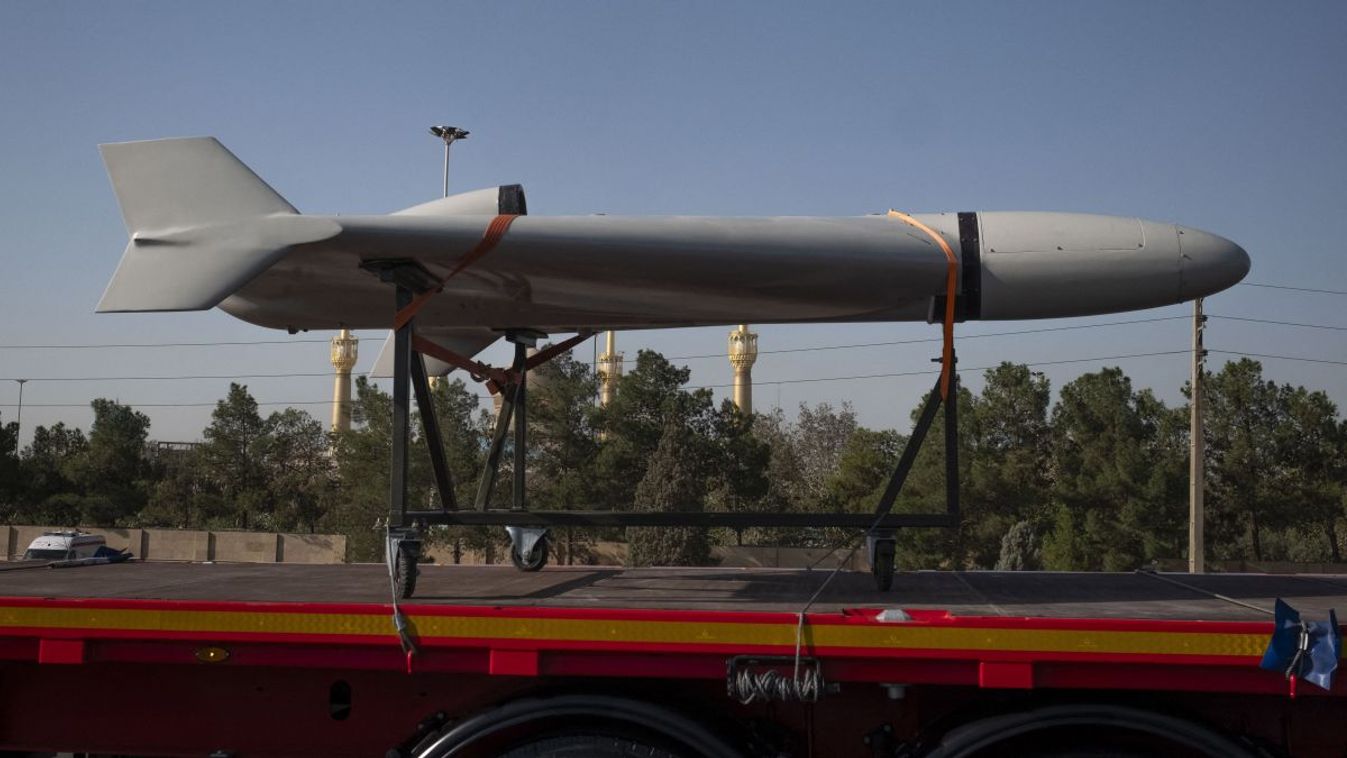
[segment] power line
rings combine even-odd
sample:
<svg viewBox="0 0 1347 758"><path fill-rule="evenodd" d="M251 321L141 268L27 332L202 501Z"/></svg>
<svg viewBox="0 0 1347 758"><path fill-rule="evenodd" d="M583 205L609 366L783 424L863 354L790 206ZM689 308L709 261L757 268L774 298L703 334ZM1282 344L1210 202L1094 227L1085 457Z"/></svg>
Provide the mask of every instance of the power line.
<svg viewBox="0 0 1347 758"><path fill-rule="evenodd" d="M29 350L101 349L106 348L126 349L137 348L198 347L240 346L261 345L329 344L329 339L305 339L234 341L200 342L127 343L83 344L0 344L0 349Z"/></svg>
<svg viewBox="0 0 1347 758"><path fill-rule="evenodd" d="M778 380L756 381L756 385L779 385L895 378L940 374L938 368L916 371L825 377L814 377ZM1030 367L1041 367L1105 361L1111 361L1188 354L1190 349L1175 350L1030 362L1018 364ZM1347 366L1347 361L1343 361L1215 349L1208 349L1209 353ZM215 407L219 401L194 403L124 403L134 408L166 408ZM258 406L287 406L332 405L334 400L289 402L281 401L258 402ZM24 403L25 407L52 408L87 407L89 403ZM685 390L731 388L732 384L711 384L707 385L684 385ZM960 369L965 372L974 372L991 370L999 366L980 366ZM474 395L479 402L492 400L490 395ZM16 403L0 403L0 407L16 407Z"/></svg>
<svg viewBox="0 0 1347 758"><path fill-rule="evenodd" d="M225 375L158 375L136 376L74 377L27 377L24 381L37 382L73 382L96 381L149 381L172 380L178 381L199 380L210 380L272 378L300 378L327 377L334 376L333 372L318 372L314 373L277 373L255 374ZM17 381L16 379L0 378L0 381Z"/></svg>
<svg viewBox="0 0 1347 758"><path fill-rule="evenodd" d="M1347 366L1347 361L1343 361L1302 357L1255 353L1226 350L1209 349L1208 352L1221 354L1236 355L1246 357L1294 361L1333 365Z"/></svg>
<svg viewBox="0 0 1347 758"><path fill-rule="evenodd" d="M131 376L37 377L26 377L26 381L59 382L104 381L175 381L275 378L310 378L331 376L332 372L302 372L286 373L273 373L230 375L165 375ZM963 335L960 340L1048 333L1105 327L1152 323L1188 319L1187 315L1127 320L1093 324L1074 325ZM849 349L856 349L941 342L941 337L836 345L824 345L760 351L760 354L782 354ZM152 347L182 345L198 346L232 344L294 344L298 342L321 343L326 344L329 340L295 340L222 343L137 343L120 347ZM696 355L670 356L665 359L672 361L728 357L726 353ZM118 347L113 345L101 346L87 345L83 346L63 346L73 348L88 347ZM33 348L56 348L61 346L25 346ZM635 363L635 359L629 359L623 363ZM9 378L0 378L0 381L14 381Z"/></svg>
<svg viewBox="0 0 1347 758"><path fill-rule="evenodd" d="M1271 284L1250 282L1240 282L1239 284L1243 286L1295 291L1323 294L1340 295L1347 295L1347 291L1293 286Z"/></svg>
<svg viewBox="0 0 1347 758"><path fill-rule="evenodd" d="M1189 320L1190 316L1170 316L1091 324L1061 326L966 335L959 335L959 340L1025 335L1107 327L1150 323L1179 320ZM760 350L758 355L882 347L912 344L937 343L943 340L939 337L837 345L826 345L770 350ZM705 354L665 357L669 361L718 358L728 357L728 353ZM623 363L634 363L636 359L626 359Z"/></svg>
<svg viewBox="0 0 1347 758"><path fill-rule="evenodd" d="M770 381L754 381L758 385L773 385L877 379L940 374L940 369L831 377L806 378ZM1184 354L1190 353L1188 349L1142 353L1045 361L1016 364L1034 367L1117 360ZM982 366L960 369L965 372L987 371L998 366ZM704 385L688 388L693 389L733 387L732 384L718 384L714 385Z"/></svg>
<svg viewBox="0 0 1347 758"><path fill-rule="evenodd" d="M185 403L136 403L115 401L132 408L173 408L216 407L221 401ZM275 401L257 402L257 406L309 406L332 405L336 401L328 400L321 401ZM82 408L90 406L91 401L82 403L24 403L24 408ZM490 395L474 395L479 402L492 400ZM17 407L16 403L0 403L0 408Z"/></svg>
<svg viewBox="0 0 1347 758"><path fill-rule="evenodd" d="M1272 320L1247 317L1215 315L1213 314L1207 314L1207 318L1214 318L1219 319L1254 323L1286 326L1318 329L1340 331L1347 331L1347 326L1343 326Z"/></svg>

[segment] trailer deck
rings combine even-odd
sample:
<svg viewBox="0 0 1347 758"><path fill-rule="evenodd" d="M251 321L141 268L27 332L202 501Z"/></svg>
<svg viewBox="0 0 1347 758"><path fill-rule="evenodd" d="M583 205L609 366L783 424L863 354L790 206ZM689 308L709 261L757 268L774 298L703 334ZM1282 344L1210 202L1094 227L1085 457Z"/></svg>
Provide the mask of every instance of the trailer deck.
<svg viewBox="0 0 1347 758"><path fill-rule="evenodd" d="M1266 610L1280 596L1310 619L1325 619L1330 608L1347 608L1347 579L1332 576L945 572L900 573L891 592L878 592L869 573L839 572L801 621L800 610L831 572L822 570L554 567L528 574L510 567L423 565L416 599L401 603L416 650L408 656L394 630L389 577L384 565L311 565L132 563L64 569L10 565L0 575L0 747L41 747L44 737L81 718L99 738L81 749L189 755L188 745L231 743L240 755L373 754L437 708L448 711L565 682L614 682L613 686L669 692L676 681L680 696L751 714L725 695L727 669L737 660L774 661L787 668L798 652L831 686L820 702L839 720L884 719L883 698L862 699L861 694L898 686L1027 693L1129 691L1156 703L1167 693L1266 699L1267 703L1338 703L1347 690L1341 677L1330 694L1257 667L1273 627ZM247 735L226 718L205 731L160 723L147 744L111 736L120 724L166 705L180 701L250 719ZM299 704L327 700L337 681L358 692L349 722ZM101 686L119 691L116 698L93 703L61 698L64 691ZM270 719L306 735L303 746L265 727ZM63 701L62 708L33 709L46 696ZM129 679L143 682L133 694L123 689Z"/></svg>
<svg viewBox="0 0 1347 758"><path fill-rule="evenodd" d="M1329 608L1347 609L1347 576L1323 575L1099 573L944 571L902 572L889 593L876 590L870 574L846 571L839 573L809 610L816 615L860 608L894 608L947 611L952 617L1014 617L1266 622L1275 598L1283 598L1309 618L1326 618ZM831 570L747 568L641 568L557 566L535 573L520 572L508 566L422 564L417 596L403 607L488 606L792 613L800 611ZM124 564L53 570L39 564L0 564L0 607L9 598L157 600L238 603L307 603L388 605L391 594L383 564L309 565L218 563L129 562ZM1220 595L1268 610L1268 614L1216 597Z"/></svg>

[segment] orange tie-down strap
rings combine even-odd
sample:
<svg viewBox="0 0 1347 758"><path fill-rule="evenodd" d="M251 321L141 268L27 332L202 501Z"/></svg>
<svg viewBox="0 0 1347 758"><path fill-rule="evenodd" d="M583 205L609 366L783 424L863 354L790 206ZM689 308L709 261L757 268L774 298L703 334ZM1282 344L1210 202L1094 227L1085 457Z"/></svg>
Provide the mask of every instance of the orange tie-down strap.
<svg viewBox="0 0 1347 758"><path fill-rule="evenodd" d="M466 371L477 381L485 381L488 390L493 394L498 394L502 388L511 384L518 379L518 373L512 369L502 369L491 366L450 350L413 333L411 343L414 350ZM592 336L590 332L581 332L567 339L547 347L528 357L524 365L525 370L530 370L548 361Z"/></svg>
<svg viewBox="0 0 1347 758"><path fill-rule="evenodd" d="M442 291L448 281L484 256L497 246L512 223L519 216L515 214L502 214L495 217L489 224L483 237L473 249L460 259L453 269L432 288L415 296L411 302L396 313L393 328L400 329L413 318L430 298Z"/></svg>
<svg viewBox="0 0 1347 758"><path fill-rule="evenodd" d="M958 262L950 246L943 237L926 225L909 215L892 209L886 214L891 217L895 217L920 230L930 237L943 251L947 260L947 277L945 310L943 326L943 341L941 379L941 393L942 399L948 400L951 377L952 373L956 286L958 275Z"/></svg>

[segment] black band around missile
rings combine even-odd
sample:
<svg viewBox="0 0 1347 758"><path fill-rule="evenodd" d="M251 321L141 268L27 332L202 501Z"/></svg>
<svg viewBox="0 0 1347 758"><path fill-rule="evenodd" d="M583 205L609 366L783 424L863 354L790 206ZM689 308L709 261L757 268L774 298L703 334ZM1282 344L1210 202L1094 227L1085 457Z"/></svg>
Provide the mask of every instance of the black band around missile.
<svg viewBox="0 0 1347 758"><path fill-rule="evenodd" d="M526 201L523 187L518 184L500 186L498 192L498 213L510 215L527 215Z"/></svg>
<svg viewBox="0 0 1347 758"><path fill-rule="evenodd" d="M961 253L961 293L956 302L962 320L981 319L981 272L979 222L975 212L960 212L958 218Z"/></svg>

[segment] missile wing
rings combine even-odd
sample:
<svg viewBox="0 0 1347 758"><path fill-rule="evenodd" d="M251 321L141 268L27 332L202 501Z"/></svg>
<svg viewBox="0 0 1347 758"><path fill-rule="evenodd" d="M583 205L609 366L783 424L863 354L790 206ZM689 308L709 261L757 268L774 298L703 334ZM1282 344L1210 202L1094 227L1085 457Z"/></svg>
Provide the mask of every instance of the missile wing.
<svg viewBox="0 0 1347 758"><path fill-rule="evenodd" d="M383 216L302 215L212 137L111 144L101 148L131 239L98 308L100 312L205 310L216 307L253 324L290 330L390 328L394 319L392 287L377 275L379 261L402 261L422 271L428 286L440 291L417 312L417 331L453 343L455 351L480 351L505 329L557 332L755 323L939 320L953 254L959 319L1025 319L1092 315L1162 306L1213 294L1238 282L1249 270L1249 257L1236 243L1200 230L1134 218L1066 213L979 212L831 217L529 216L522 189L512 185L456 195Z"/></svg>

